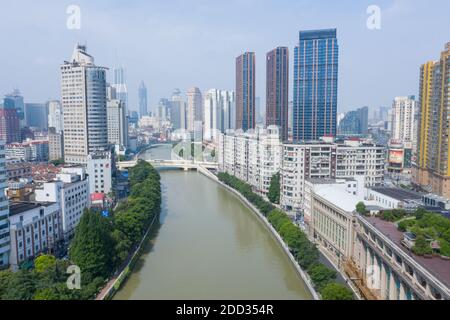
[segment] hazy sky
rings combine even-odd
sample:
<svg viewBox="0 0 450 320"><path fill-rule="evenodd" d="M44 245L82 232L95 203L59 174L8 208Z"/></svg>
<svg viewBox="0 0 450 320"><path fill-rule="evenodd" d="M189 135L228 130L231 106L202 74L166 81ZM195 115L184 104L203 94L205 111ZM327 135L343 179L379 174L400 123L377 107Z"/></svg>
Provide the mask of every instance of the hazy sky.
<svg viewBox="0 0 450 320"><path fill-rule="evenodd" d="M288 46L292 58L294 46L298 43L298 30L325 28L337 28L340 48L339 93L338 110L343 111L366 105L371 106L390 105L393 97L400 95L418 95L419 64L438 58L446 42L450 41L450 20L448 16L450 5L449 0L272 0L147 0L109 1L103 0L79 1L48 0L30 1L2 1L2 16L0 20L1 60L0 87L1 97L16 87L20 89L28 102L43 102L48 99L60 99L59 65L70 58L75 42L87 43L89 53L95 57L96 64L109 67L119 64L125 66L129 95L130 109L137 110L137 93L140 80L145 80L149 93L150 110L154 108L161 97L169 97L175 87L185 92L190 86L196 86L205 91L211 88L235 89L235 57L245 51L255 51L257 63L257 95L265 102L265 53L277 46ZM376 3L381 9L381 30L370 30L366 27L367 7ZM67 7L74 4L81 8L81 30L70 30L66 27ZM291 58L290 89L292 93L292 62Z"/></svg>

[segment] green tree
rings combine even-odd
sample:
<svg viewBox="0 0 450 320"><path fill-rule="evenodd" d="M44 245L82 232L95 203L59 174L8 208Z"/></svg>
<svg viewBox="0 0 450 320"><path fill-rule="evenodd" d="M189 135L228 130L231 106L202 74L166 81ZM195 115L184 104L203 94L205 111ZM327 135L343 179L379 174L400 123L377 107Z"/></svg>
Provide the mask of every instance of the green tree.
<svg viewBox="0 0 450 320"><path fill-rule="evenodd" d="M417 235L414 246L413 245L412 251L416 254L421 256L427 254L431 254L432 252L432 250L430 244L425 238L423 235Z"/></svg>
<svg viewBox="0 0 450 320"><path fill-rule="evenodd" d="M326 300L353 300L353 294L351 290L344 286L340 284L336 283L330 283L324 287L320 293L321 293L323 299Z"/></svg>
<svg viewBox="0 0 450 320"><path fill-rule="evenodd" d="M13 276L14 276L12 272L8 270L4 270L6 271L0 271L0 300L1 300L3 295L5 294L7 289L8 289Z"/></svg>
<svg viewBox="0 0 450 320"><path fill-rule="evenodd" d="M35 270L39 273L45 272L46 270L54 268L56 266L57 258L51 255L39 255L34 261L35 266Z"/></svg>
<svg viewBox="0 0 450 320"><path fill-rule="evenodd" d="M31 300L36 287L37 280L33 271L27 270L20 270L11 277L7 287L4 290L2 297L2 299L7 300Z"/></svg>
<svg viewBox="0 0 450 320"><path fill-rule="evenodd" d="M336 278L336 272L322 264L316 264L311 267L308 271L309 274L317 290L320 291L327 285L333 282Z"/></svg>
<svg viewBox="0 0 450 320"><path fill-rule="evenodd" d="M280 175L281 174L277 173L272 176L269 188L269 191L267 196L271 203L278 204L280 203Z"/></svg>
<svg viewBox="0 0 450 320"><path fill-rule="evenodd" d="M81 218L70 246L69 253L70 258L74 263L80 267L82 273L82 277L88 278L89 276L96 277L96 276L107 277L113 269L113 258L115 255L114 248L115 246L113 238L111 236L111 225L108 220L96 212L86 210Z"/></svg>
<svg viewBox="0 0 450 320"><path fill-rule="evenodd" d="M356 211L361 215L365 215L367 214L367 210L365 204L362 202L358 202L360 203L357 203L356 207Z"/></svg>

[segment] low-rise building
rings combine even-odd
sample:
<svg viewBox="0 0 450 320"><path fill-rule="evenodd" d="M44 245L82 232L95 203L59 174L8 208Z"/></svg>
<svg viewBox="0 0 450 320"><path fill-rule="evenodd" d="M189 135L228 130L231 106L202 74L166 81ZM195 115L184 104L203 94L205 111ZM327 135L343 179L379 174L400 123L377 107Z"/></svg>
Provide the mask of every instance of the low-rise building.
<svg viewBox="0 0 450 320"><path fill-rule="evenodd" d="M32 166L30 162L10 161L6 162L6 167L8 179L13 180L17 180L23 178L30 178L32 175Z"/></svg>
<svg viewBox="0 0 450 320"><path fill-rule="evenodd" d="M375 187L371 188L367 189L366 199L374 201L378 205L390 209L399 209L412 210L417 208L420 204L422 195L418 193L411 191L399 188L393 187Z"/></svg>
<svg viewBox="0 0 450 320"><path fill-rule="evenodd" d="M347 273L358 285L374 299L389 300L450 300L450 260L446 260L439 257L428 258L414 255L407 246L401 243L405 241L405 233L399 231L393 223L374 217L367 217L355 215L355 235L353 253L346 266Z"/></svg>
<svg viewBox="0 0 450 320"><path fill-rule="evenodd" d="M98 152L89 154L87 158L87 174L89 175L90 191L92 193L102 193L106 194L110 192L112 187L112 156L110 152Z"/></svg>
<svg viewBox="0 0 450 320"><path fill-rule="evenodd" d="M20 264L35 257L42 252L52 252L56 249L58 241L62 241L62 235L60 215L60 208L58 203L30 202L11 202L9 220L10 225L11 247L9 263L13 270L17 270Z"/></svg>
<svg viewBox="0 0 450 320"><path fill-rule="evenodd" d="M62 168L60 173L56 175L56 181L48 182L44 183L35 189L36 201L41 202L55 202L59 203L61 214L61 219L63 235L66 239L71 237L85 209L90 207L89 179L83 167L65 167L67 168Z"/></svg>

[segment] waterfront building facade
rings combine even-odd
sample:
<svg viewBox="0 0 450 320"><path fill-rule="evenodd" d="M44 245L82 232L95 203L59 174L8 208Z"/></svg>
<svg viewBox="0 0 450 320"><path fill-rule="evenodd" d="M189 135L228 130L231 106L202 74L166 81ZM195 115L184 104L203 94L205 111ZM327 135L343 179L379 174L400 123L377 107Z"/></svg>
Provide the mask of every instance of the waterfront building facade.
<svg viewBox="0 0 450 320"><path fill-rule="evenodd" d="M112 187L112 168L113 166L111 153L109 151L100 152L92 153L88 155L87 162L87 173L89 177L89 188L90 194L95 193L100 193L107 194L111 191Z"/></svg>
<svg viewBox="0 0 450 320"><path fill-rule="evenodd" d="M128 143L128 119L126 113L125 104L121 100L117 99L113 99L107 101L107 127L108 143L122 147L127 147Z"/></svg>
<svg viewBox="0 0 450 320"><path fill-rule="evenodd" d="M11 245L10 260L10 265L13 270L18 270L21 264L36 257L41 253L48 252L52 252L56 249L58 241L62 240L62 232L60 214L60 208L58 203L50 202L46 203L32 202L12 202L10 205L10 215L9 219L10 223Z"/></svg>
<svg viewBox="0 0 450 320"><path fill-rule="evenodd" d="M248 132L228 130L226 134L221 134L219 138L219 170L230 174L248 183L253 187L255 191L263 195L268 193L272 177L281 170L281 155L282 147L279 129L277 126L269 126L267 129L259 128Z"/></svg>

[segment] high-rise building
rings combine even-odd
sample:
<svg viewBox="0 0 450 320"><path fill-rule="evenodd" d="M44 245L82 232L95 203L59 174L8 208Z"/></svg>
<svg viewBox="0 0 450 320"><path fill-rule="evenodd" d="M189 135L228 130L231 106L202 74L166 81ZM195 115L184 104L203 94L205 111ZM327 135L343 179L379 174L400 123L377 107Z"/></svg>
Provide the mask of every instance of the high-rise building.
<svg viewBox="0 0 450 320"><path fill-rule="evenodd" d="M144 82L142 81L141 81L138 92L139 104L139 110L140 116L141 118L148 115L147 95L147 89Z"/></svg>
<svg viewBox="0 0 450 320"><path fill-rule="evenodd" d="M3 141L0 141L0 269L7 267L9 263L10 243L10 233L8 217L9 217L9 203L8 199L5 194L5 190L8 186L7 171L6 167L5 154L5 146Z"/></svg>
<svg viewBox="0 0 450 320"><path fill-rule="evenodd" d="M279 126L282 139L285 140L288 138L288 117L289 99L288 95L289 79L289 56L287 47L278 47L267 53L266 62L266 126L275 125Z"/></svg>
<svg viewBox="0 0 450 320"><path fill-rule="evenodd" d="M74 50L72 58L70 62L66 62L61 66L62 84L62 105L64 113L64 155L66 163L85 164L88 153L100 150L104 150L108 147L107 124L106 76L106 68L94 65L94 58L86 52L86 47L81 45L77 45Z"/></svg>
<svg viewBox="0 0 450 320"><path fill-rule="evenodd" d="M396 97L393 102L392 108L391 131L391 138L400 142L406 143L406 142L410 143L413 141L414 133L414 125L416 106L416 101L414 96L407 97Z"/></svg>
<svg viewBox="0 0 450 320"><path fill-rule="evenodd" d="M64 158L63 139L63 133L61 132L57 132L55 128L53 127L49 127L48 137L49 159L50 160L57 160L62 159Z"/></svg>
<svg viewBox="0 0 450 320"><path fill-rule="evenodd" d="M35 128L39 128L42 130L48 129L48 116L49 112L47 103L25 103L25 110L26 126Z"/></svg>
<svg viewBox="0 0 450 320"><path fill-rule="evenodd" d="M59 101L55 100L53 101L49 101L48 104L48 128L54 128L56 133L62 133L64 127L63 124L64 119L63 118L63 113L62 109L61 104Z"/></svg>
<svg viewBox="0 0 450 320"><path fill-rule="evenodd" d="M414 183L423 187L429 191L450 198L450 147L449 134L450 126L449 122L450 110L450 83L448 80L450 77L450 43L447 43L445 50L441 54L440 61L430 61L421 66L420 77L419 114L418 123L417 160L413 172L413 179Z"/></svg>
<svg viewBox="0 0 450 320"><path fill-rule="evenodd" d="M181 91L177 88L178 89L175 89L170 102L170 119L172 123L172 128L175 130L186 129L186 103L181 95Z"/></svg>
<svg viewBox="0 0 450 320"><path fill-rule="evenodd" d="M191 87L187 92L187 105L186 120L187 122L186 127L189 132L193 132L196 127L196 122L201 122L203 118L203 114L202 97L201 91L196 87Z"/></svg>
<svg viewBox="0 0 450 320"><path fill-rule="evenodd" d="M24 99L19 90L18 89L14 89L12 93L8 94L5 95L4 102L4 107L9 109L13 108L17 110L17 114L19 118L20 124L19 122L20 127L26 126L25 125L25 108Z"/></svg>
<svg viewBox="0 0 450 320"><path fill-rule="evenodd" d="M125 109L129 108L128 107L128 94L125 76L125 71L123 67L114 67L113 70L114 78L114 82L111 86L115 89L115 94L117 99L121 100L125 105Z"/></svg>
<svg viewBox="0 0 450 320"><path fill-rule="evenodd" d="M205 94L204 101L204 132L203 139L210 141L218 141L218 133L224 133L226 130L235 128L233 127L234 91L211 89Z"/></svg>
<svg viewBox="0 0 450 320"><path fill-rule="evenodd" d="M293 126L293 141L312 140L316 140L324 136L336 136L337 98L338 74L338 44L336 36L336 29L300 31L299 36L299 43L294 52Z"/></svg>
<svg viewBox="0 0 450 320"><path fill-rule="evenodd" d="M161 98L158 105L158 117L160 121L163 121L170 120L170 102L169 100L165 98Z"/></svg>
<svg viewBox="0 0 450 320"><path fill-rule="evenodd" d="M356 110L347 112L339 122L338 129L338 133L342 135L363 135L368 133L368 107L363 107Z"/></svg>
<svg viewBox="0 0 450 320"><path fill-rule="evenodd" d="M6 143L20 142L21 140L20 121L19 117L17 113L17 109L13 108L8 108L6 103L0 109L0 139Z"/></svg>
<svg viewBox="0 0 450 320"><path fill-rule="evenodd" d="M114 99L107 102L107 117L108 139L108 143L124 147L127 147L128 143L128 121L125 108L125 104L122 100Z"/></svg>
<svg viewBox="0 0 450 320"><path fill-rule="evenodd" d="M256 119L255 114L255 55L253 52L245 52L245 53L236 58L236 129L241 129L245 131L255 128Z"/></svg>

